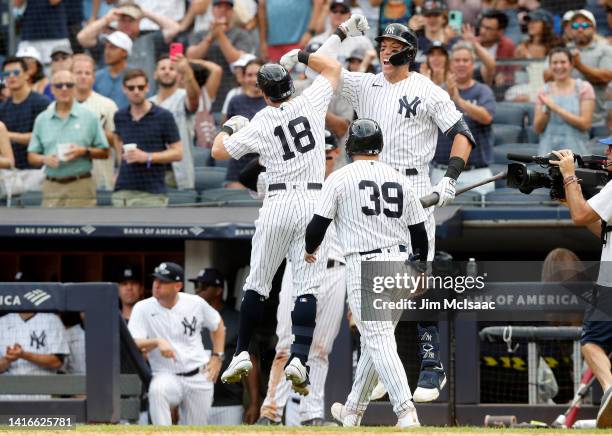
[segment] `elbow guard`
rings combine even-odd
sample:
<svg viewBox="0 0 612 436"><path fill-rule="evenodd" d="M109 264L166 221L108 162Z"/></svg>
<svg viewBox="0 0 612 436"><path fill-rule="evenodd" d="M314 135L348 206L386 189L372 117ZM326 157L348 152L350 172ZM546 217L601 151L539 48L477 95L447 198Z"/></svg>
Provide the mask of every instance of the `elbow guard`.
<svg viewBox="0 0 612 436"><path fill-rule="evenodd" d="M467 124L462 116L446 133L446 136L454 138L457 134L460 134L467 138L473 148L477 147L475 140Z"/></svg>

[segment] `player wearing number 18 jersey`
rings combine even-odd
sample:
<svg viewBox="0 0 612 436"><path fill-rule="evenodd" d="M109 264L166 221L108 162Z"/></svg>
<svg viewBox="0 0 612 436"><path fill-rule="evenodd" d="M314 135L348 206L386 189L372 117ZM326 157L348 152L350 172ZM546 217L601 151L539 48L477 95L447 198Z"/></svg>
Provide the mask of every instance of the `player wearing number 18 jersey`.
<svg viewBox="0 0 612 436"><path fill-rule="evenodd" d="M321 75L298 97L291 99L294 89L289 73L279 64L265 64L258 73L258 82L268 106L256 114L250 123L242 117L233 117L224 124L223 131L216 137L212 152L214 159L240 158L248 153L258 153L260 164L266 167L266 196L258 218L255 223L256 229L252 244L250 273L246 280L240 314L239 335L236 354L222 377L223 382L237 383L252 367L248 352L250 339L263 314L264 302L270 292L273 277L285 256L291 260L294 287L297 297L292 314L294 341L291 347L291 355L285 369L286 378L292 382L295 392L308 395L308 371L306 365L315 325L316 298L327 262L326 250L318 263L307 264L302 261L305 228L313 213L323 183L325 170L325 115L332 95L338 83L341 67L337 61L323 55L312 55L307 64Z"/></svg>
<svg viewBox="0 0 612 436"><path fill-rule="evenodd" d="M370 309L362 313L362 296L371 293L371 289L362 288L361 262L374 261L405 261L409 257L404 242L410 233L413 253L418 253L420 260L425 261L428 249L427 235L424 223L427 216L409 180L391 167L378 161L378 155L383 147L382 133L377 123L368 119L358 119L349 127L349 137L346 144L347 153L353 156L354 162L336 171L326 180L315 214L306 230L306 262L313 262L317 257L316 251L331 221L335 220L338 237L345 251L348 299L352 313L362 337L362 353L357 367L353 387L345 405L337 403L332 407L332 415L346 426L358 425L368 404L372 390L380 377L389 392L391 402L400 427L411 427L419 425L403 365L398 355L394 332L400 311L393 312L394 318L386 320Z"/></svg>

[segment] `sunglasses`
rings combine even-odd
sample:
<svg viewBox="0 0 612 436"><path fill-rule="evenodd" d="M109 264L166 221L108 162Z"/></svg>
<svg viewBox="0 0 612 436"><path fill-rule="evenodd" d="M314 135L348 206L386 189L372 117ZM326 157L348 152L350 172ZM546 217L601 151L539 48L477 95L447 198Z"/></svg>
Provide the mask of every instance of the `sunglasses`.
<svg viewBox="0 0 612 436"><path fill-rule="evenodd" d="M126 88L131 92L135 91L137 89L140 91L144 91L146 87L146 85L126 85Z"/></svg>
<svg viewBox="0 0 612 436"><path fill-rule="evenodd" d="M67 82L63 83L55 83L51 85L56 89L59 90L66 88L66 89L70 89L74 88L75 84L72 82Z"/></svg>
<svg viewBox="0 0 612 436"><path fill-rule="evenodd" d="M65 54L58 54L51 57L52 62L63 61L69 59L70 56Z"/></svg>
<svg viewBox="0 0 612 436"><path fill-rule="evenodd" d="M585 22L581 22L583 23L572 23L571 26L572 29L577 30L581 28L583 29L587 29L593 26L592 25L592 24Z"/></svg>
<svg viewBox="0 0 612 436"><path fill-rule="evenodd" d="M2 76L6 78L7 77L12 77L10 76L18 77L22 72L22 70L20 69L15 69L11 70L7 70L2 73Z"/></svg>

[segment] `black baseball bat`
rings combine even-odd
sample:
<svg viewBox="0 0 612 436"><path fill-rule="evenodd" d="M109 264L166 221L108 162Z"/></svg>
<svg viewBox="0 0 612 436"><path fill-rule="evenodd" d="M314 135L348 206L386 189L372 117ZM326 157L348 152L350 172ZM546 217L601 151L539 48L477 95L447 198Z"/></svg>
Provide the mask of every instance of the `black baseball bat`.
<svg viewBox="0 0 612 436"><path fill-rule="evenodd" d="M497 180L503 179L507 177L507 171L503 171L493 176L472 184L464 186L456 191L456 195L459 195L470 190L488 183L493 182ZM438 202L439 198L439 194L434 192L420 198L420 202L425 209L434 205Z"/></svg>

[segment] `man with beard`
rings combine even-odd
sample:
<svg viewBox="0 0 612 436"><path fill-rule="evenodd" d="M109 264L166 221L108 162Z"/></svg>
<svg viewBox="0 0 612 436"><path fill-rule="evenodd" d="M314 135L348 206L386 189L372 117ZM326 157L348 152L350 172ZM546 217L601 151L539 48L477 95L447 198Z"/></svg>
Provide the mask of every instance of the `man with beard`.
<svg viewBox="0 0 612 436"><path fill-rule="evenodd" d="M158 86L158 94L150 98L151 102L171 112L177 125L181 141L184 145L182 160L173 162L171 178L166 180L168 185L182 189L193 189L195 180L193 160L191 146L194 142L194 114L197 110L200 96L200 88L195 78L193 70L185 57L179 54L171 58L166 55L161 57L158 61L154 76Z"/></svg>

